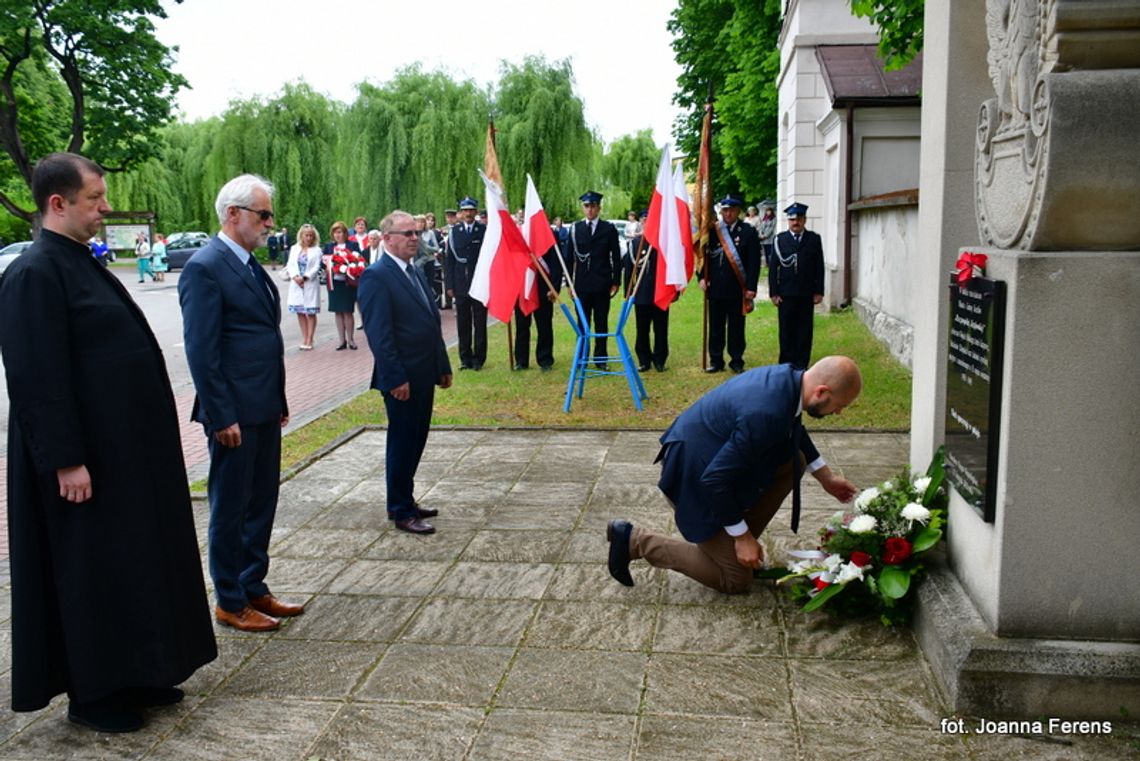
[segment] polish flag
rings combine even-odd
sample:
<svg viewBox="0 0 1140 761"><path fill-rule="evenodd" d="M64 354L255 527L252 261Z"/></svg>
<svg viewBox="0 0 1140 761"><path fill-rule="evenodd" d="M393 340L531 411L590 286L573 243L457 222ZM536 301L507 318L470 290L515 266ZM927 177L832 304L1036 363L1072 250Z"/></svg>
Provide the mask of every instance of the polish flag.
<svg viewBox="0 0 1140 761"><path fill-rule="evenodd" d="M535 311L541 302L540 292L545 284L535 270L535 261L545 268L542 258L556 243L553 232L532 179L528 172L524 220L521 232L534 258L526 272L523 291L520 297L519 307L526 316Z"/></svg>
<svg viewBox="0 0 1140 761"><path fill-rule="evenodd" d="M658 256L654 301L659 308L666 310L678 292L686 287L692 272L691 230L689 230L688 208L689 200L684 188L683 176L680 181L680 198L678 194L678 178L672 170L670 147L667 143L663 150L654 191L650 202L647 219L643 233L647 243L657 250Z"/></svg>
<svg viewBox="0 0 1140 761"><path fill-rule="evenodd" d="M486 191L487 227L468 294L484 304L492 316L503 322L508 322L512 317L514 305L520 297L525 277L530 261L529 250L520 230L511 216L506 205L502 188L480 170Z"/></svg>

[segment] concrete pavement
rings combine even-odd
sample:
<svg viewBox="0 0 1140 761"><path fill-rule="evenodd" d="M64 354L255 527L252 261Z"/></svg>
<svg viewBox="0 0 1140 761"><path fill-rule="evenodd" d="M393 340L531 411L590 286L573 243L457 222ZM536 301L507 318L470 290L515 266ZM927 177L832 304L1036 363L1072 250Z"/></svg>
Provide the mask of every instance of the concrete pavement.
<svg viewBox="0 0 1140 761"><path fill-rule="evenodd" d="M435 536L418 537L394 531L384 516L384 431L365 430L314 460L283 485L268 583L284 598L308 603L305 615L264 636L217 628L221 657L184 684L189 696L178 706L151 711L145 729L127 736L97 735L66 722L64 699L35 714L0 713L0 760L123 759L229 761L340 761L572 759L624 760L902 758L949 759L1135 759L1137 728L1115 722L1112 735L1034 737L999 734L961 736L940 732L949 713L910 631L804 614L765 582L744 596L721 597L679 576L634 563L635 588L620 587L606 573L605 521L618 516L664 531L672 530L671 514L656 488L656 432L438 429L431 434L416 489L422 504L441 509ZM895 434L820 434L815 439L832 465L864 485L891 475L907 455L907 437ZM791 535L786 510L778 514L764 542L770 558L793 546L806 547L836 504L807 478L802 534ZM9 688L9 647L1 648L0 693ZM204 543L207 508L198 502L194 514Z"/></svg>

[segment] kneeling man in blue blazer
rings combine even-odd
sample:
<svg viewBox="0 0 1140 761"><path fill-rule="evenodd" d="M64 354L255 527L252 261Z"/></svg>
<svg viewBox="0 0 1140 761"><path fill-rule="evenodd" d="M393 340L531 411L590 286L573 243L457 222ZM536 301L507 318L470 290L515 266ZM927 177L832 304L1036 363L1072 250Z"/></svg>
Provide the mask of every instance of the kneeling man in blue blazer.
<svg viewBox="0 0 1140 761"><path fill-rule="evenodd" d="M858 492L852 483L830 471L801 423L802 411L817 418L839 413L857 398L863 385L857 365L848 357L832 356L822 359L804 372L788 364L755 368L711 390L677 418L661 438L659 487L674 508L676 525L686 541L654 533L623 520L612 520L607 527L610 575L625 585L634 586L629 567L631 559L645 559L651 566L676 570L711 588L730 594L748 591L754 569L760 568L763 558L758 538L790 491L794 490L792 528L798 530L799 506L799 478L806 467L829 494L846 503Z"/></svg>

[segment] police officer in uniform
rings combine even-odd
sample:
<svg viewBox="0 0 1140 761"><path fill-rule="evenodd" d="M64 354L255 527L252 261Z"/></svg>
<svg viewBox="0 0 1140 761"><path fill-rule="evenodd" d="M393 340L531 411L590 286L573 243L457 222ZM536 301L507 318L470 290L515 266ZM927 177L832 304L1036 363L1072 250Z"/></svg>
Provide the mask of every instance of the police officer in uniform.
<svg viewBox="0 0 1140 761"><path fill-rule="evenodd" d="M602 334L609 332L608 319L611 299L619 290L621 278L621 249L617 229L612 223L598 218L603 195L591 190L580 196L585 218L572 226L564 247L564 258L570 270L575 289L581 301L587 324L593 323L595 333ZM595 338L594 357L599 369L608 369L604 361L597 358L607 356L607 338Z"/></svg>
<svg viewBox="0 0 1140 761"><path fill-rule="evenodd" d="M722 223L711 237L713 245L700 274L701 287L707 291L709 320L709 333L708 340L710 363L705 372L723 372L727 332L727 351L730 359L729 366L734 373L740 373L744 370L745 332L745 313L752 311L752 300L755 296L761 263L759 239L754 227L740 219L741 200L730 196L720 200ZM725 251L725 242L731 250Z"/></svg>
<svg viewBox="0 0 1140 761"><path fill-rule="evenodd" d="M475 219L477 204L474 198L466 197L459 202L459 220L451 229L447 239L444 263L446 292L448 299L452 300L456 313L460 370L481 370L486 360L487 352L487 309L482 303L470 297L469 290L486 230L485 225Z"/></svg>
<svg viewBox="0 0 1140 761"><path fill-rule="evenodd" d="M816 233L805 229L807 205L794 203L785 209L789 229L776 236L769 274L769 290L772 301L778 307L779 341L779 363L790 363L798 369L805 369L810 361L813 333L814 306L823 300L824 270L821 237Z"/></svg>

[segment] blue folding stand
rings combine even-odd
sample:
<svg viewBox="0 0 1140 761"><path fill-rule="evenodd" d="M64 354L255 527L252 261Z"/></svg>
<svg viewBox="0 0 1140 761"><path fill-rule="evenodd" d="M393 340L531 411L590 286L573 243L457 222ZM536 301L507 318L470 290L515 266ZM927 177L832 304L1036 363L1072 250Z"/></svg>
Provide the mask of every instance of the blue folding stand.
<svg viewBox="0 0 1140 761"><path fill-rule="evenodd" d="M617 322L615 331L606 333L592 333L579 298L572 299L579 319L574 317L566 303L559 304L576 334L576 348L565 395L564 412L569 412L574 394L582 399L586 378L610 375L625 375L637 411L643 410L642 400L647 399L647 394L624 335L624 329L633 306L633 297L624 300ZM619 355L590 357L591 340L602 337L616 339ZM621 370L602 370L597 365L603 363L620 363Z"/></svg>

